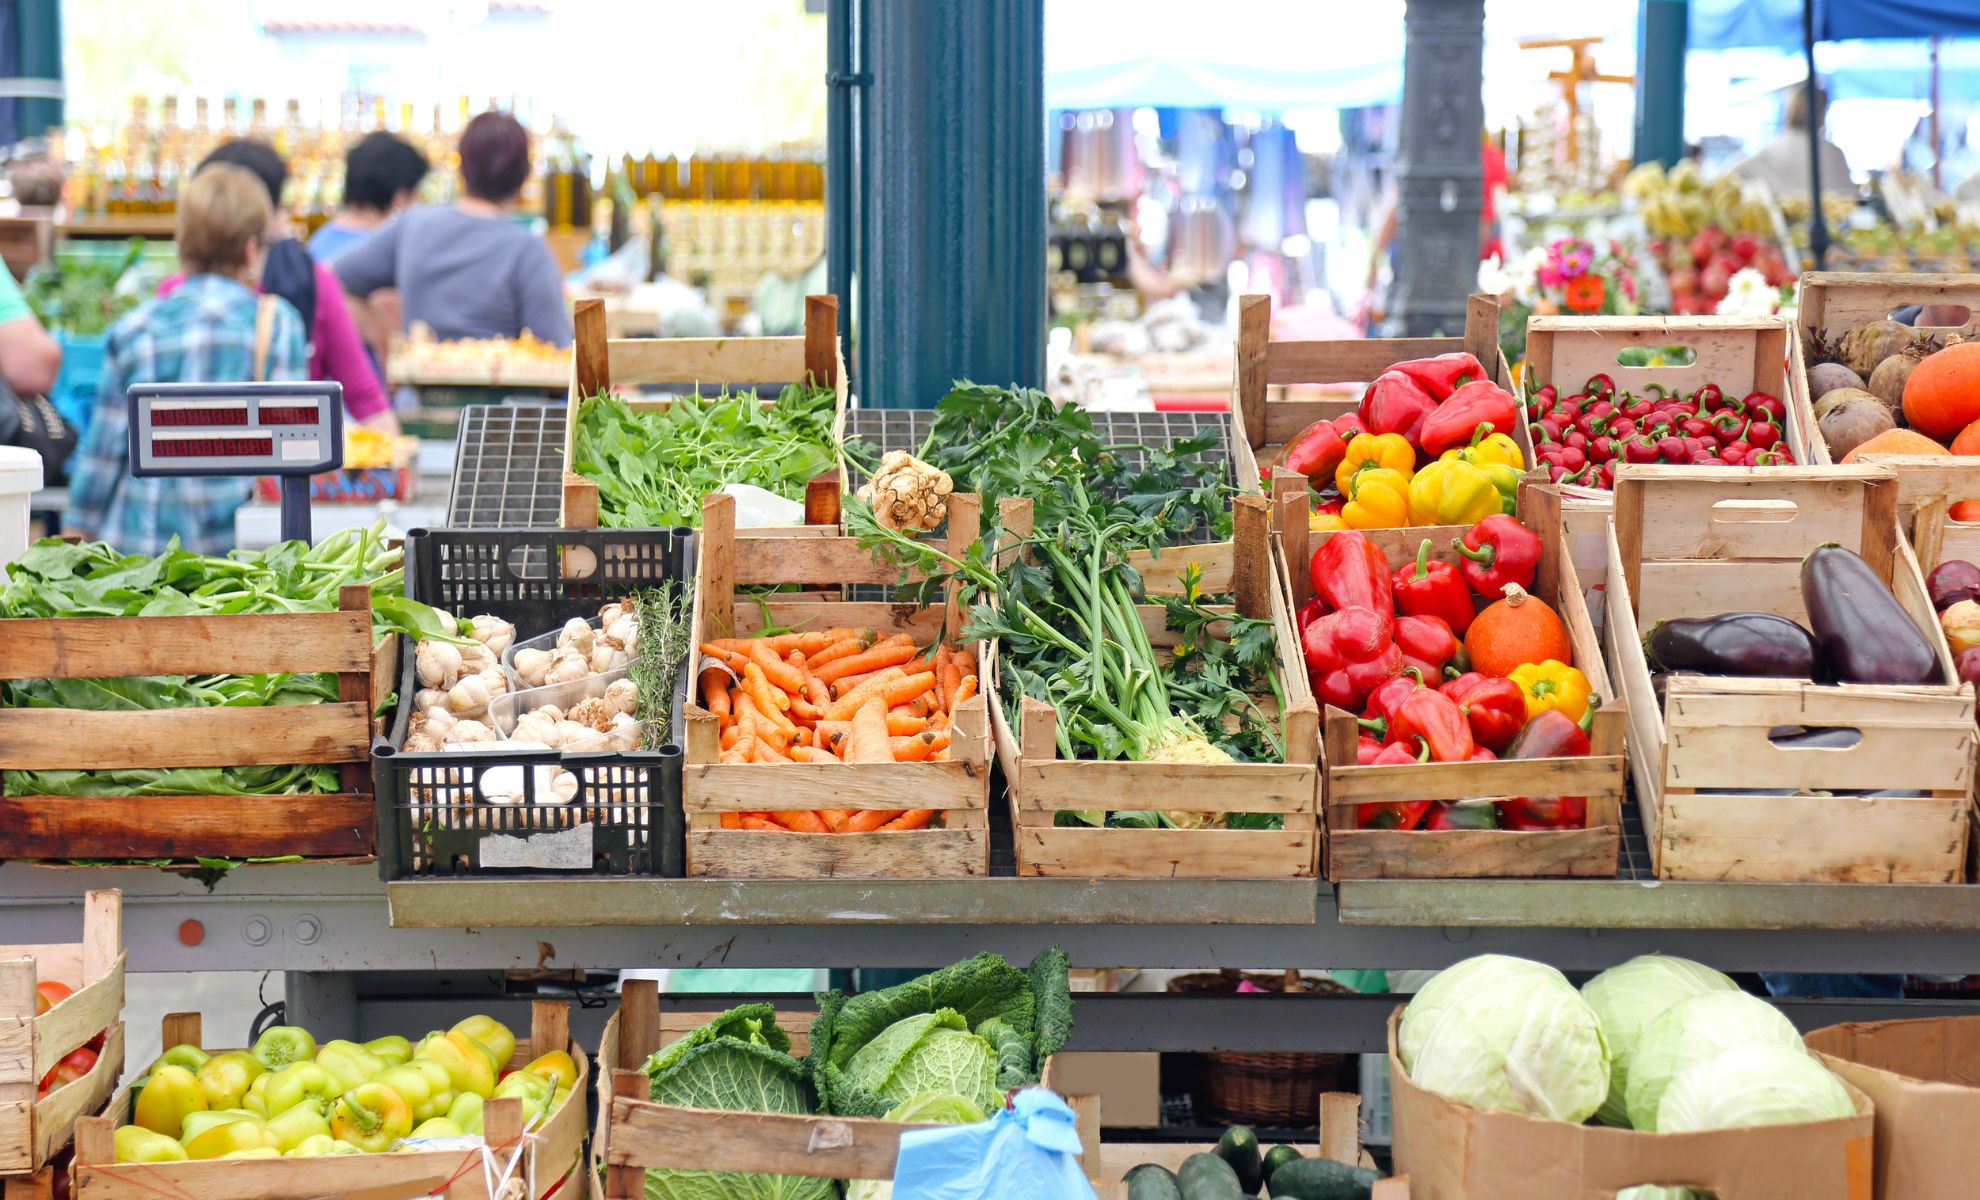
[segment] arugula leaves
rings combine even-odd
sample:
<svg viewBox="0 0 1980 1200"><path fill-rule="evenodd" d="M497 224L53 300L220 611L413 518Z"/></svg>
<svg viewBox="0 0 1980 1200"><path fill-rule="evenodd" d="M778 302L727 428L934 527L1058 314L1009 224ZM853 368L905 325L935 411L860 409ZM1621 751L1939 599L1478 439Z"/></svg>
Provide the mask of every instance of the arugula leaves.
<svg viewBox="0 0 1980 1200"><path fill-rule="evenodd" d="M832 428L836 399L834 390L791 384L772 403L759 403L753 390L704 398L698 393L674 399L665 410L636 410L619 395L599 394L580 401L572 467L599 487L600 524L607 527L699 526L702 498L732 483L752 484L793 500L802 500L806 483L836 466L838 447Z"/></svg>

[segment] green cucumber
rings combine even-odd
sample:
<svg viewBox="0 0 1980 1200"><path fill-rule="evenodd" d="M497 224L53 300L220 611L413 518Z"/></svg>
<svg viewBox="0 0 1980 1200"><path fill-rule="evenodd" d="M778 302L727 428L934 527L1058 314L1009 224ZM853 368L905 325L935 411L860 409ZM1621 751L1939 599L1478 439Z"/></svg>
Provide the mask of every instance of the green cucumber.
<svg viewBox="0 0 1980 1200"><path fill-rule="evenodd" d="M1268 1181L1276 1170L1284 1164L1302 1157L1298 1149L1288 1145L1280 1144L1270 1148L1263 1157L1263 1176Z"/></svg>
<svg viewBox="0 0 1980 1200"><path fill-rule="evenodd" d="M1182 1191L1175 1175L1159 1164L1145 1163L1131 1168L1122 1178L1127 1187L1127 1200L1182 1200Z"/></svg>
<svg viewBox="0 0 1980 1200"><path fill-rule="evenodd" d="M1326 1159L1302 1158L1282 1164L1270 1177L1270 1190L1273 1200L1369 1200L1373 1184L1384 1177L1370 1168L1355 1167Z"/></svg>
<svg viewBox="0 0 1980 1200"><path fill-rule="evenodd" d="M1176 1173L1183 1200L1230 1200L1244 1195L1236 1173L1224 1159L1213 1153L1195 1153L1185 1159Z"/></svg>
<svg viewBox="0 0 1980 1200"><path fill-rule="evenodd" d="M1255 1196L1264 1178L1259 1144L1255 1134L1248 1126L1236 1125L1228 1128L1215 1147L1216 1154L1232 1167L1241 1190L1246 1194Z"/></svg>

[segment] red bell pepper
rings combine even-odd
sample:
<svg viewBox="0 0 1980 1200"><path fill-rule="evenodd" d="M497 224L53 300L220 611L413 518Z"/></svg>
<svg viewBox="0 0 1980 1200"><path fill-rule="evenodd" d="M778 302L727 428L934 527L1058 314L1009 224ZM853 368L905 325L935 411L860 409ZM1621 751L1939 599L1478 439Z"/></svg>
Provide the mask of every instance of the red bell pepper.
<svg viewBox="0 0 1980 1200"><path fill-rule="evenodd" d="M1516 403L1511 393L1486 379L1465 384L1453 393L1424 420L1416 440L1426 454L1433 457L1447 450L1468 444L1481 426L1490 426L1489 432L1512 434L1517 416Z"/></svg>
<svg viewBox="0 0 1980 1200"><path fill-rule="evenodd" d="M1597 705L1592 702L1578 723L1555 708L1544 710L1525 726L1503 755L1507 760L1589 756L1591 750L1588 729ZM1500 803L1499 816L1504 827L1525 830L1583 828L1586 824L1586 796L1559 796L1555 797L1512 797Z"/></svg>
<svg viewBox="0 0 1980 1200"><path fill-rule="evenodd" d="M1394 729L1395 708L1411 692L1424 685L1424 676L1419 667L1406 666L1403 673L1380 683L1370 693L1362 713L1361 726L1387 745L1390 740L1389 735Z"/></svg>
<svg viewBox="0 0 1980 1200"><path fill-rule="evenodd" d="M1458 653L1459 644L1449 625L1440 617L1431 614L1396 617L1394 639L1409 665L1417 667L1427 680L1441 679L1445 665Z"/></svg>
<svg viewBox="0 0 1980 1200"><path fill-rule="evenodd" d="M1519 685L1509 679L1470 671L1443 685L1439 691L1459 705L1467 717L1475 742L1496 752L1503 751L1518 735L1526 720L1524 695Z"/></svg>
<svg viewBox="0 0 1980 1200"><path fill-rule="evenodd" d="M1403 801L1365 804L1357 807L1357 822L1361 828L1400 830L1417 829L1431 805L1431 801ZM1397 743L1387 746L1368 764L1373 766L1412 765L1428 761L1428 751L1422 745Z"/></svg>
<svg viewBox="0 0 1980 1200"><path fill-rule="evenodd" d="M1438 831L1493 829L1499 828L1494 805L1489 803L1462 803L1450 801L1438 801L1433 804L1422 827L1427 830Z"/></svg>
<svg viewBox="0 0 1980 1200"><path fill-rule="evenodd" d="M1391 369L1377 377L1366 389L1357 413L1364 428L1372 434L1396 433L1403 435L1414 444L1418 443L1419 432L1424 422L1437 407L1437 400L1413 377Z"/></svg>
<svg viewBox="0 0 1980 1200"><path fill-rule="evenodd" d="M1326 604L1336 610L1359 606L1375 610L1385 615L1395 612L1390 572L1385 555L1359 530L1343 530L1332 532L1310 558L1309 573L1314 593Z"/></svg>
<svg viewBox="0 0 1980 1200"><path fill-rule="evenodd" d="M1397 707L1392 741L1402 744L1410 744L1422 737L1432 762L1468 762L1476 748L1466 716L1453 701L1437 692L1424 688L1410 693Z"/></svg>
<svg viewBox="0 0 1980 1200"><path fill-rule="evenodd" d="M1373 764L1378 756L1384 751L1385 747L1381 741L1367 734L1360 734L1357 741L1357 765L1365 766Z"/></svg>
<svg viewBox="0 0 1980 1200"><path fill-rule="evenodd" d="M1501 597L1507 584L1516 584L1530 591L1536 576L1542 551L1540 538L1511 515L1496 514L1479 521L1455 545L1462 558L1459 567L1466 580L1479 595L1494 599ZM1579 461L1571 464L1564 461L1561 465L1571 474L1586 466Z"/></svg>
<svg viewBox="0 0 1980 1200"><path fill-rule="evenodd" d="M1460 638L1477 614L1470 589L1454 564L1429 558L1432 542L1426 538L1421 541L1415 563L1394 572L1392 576L1392 592L1397 611L1404 616L1430 615L1442 618Z"/></svg>
<svg viewBox="0 0 1980 1200"><path fill-rule="evenodd" d="M1388 612L1355 605L1315 620L1301 635L1303 653L1314 692L1322 702L1354 712L1362 709L1374 687L1404 671L1403 652L1393 643L1393 619Z"/></svg>
<svg viewBox="0 0 1980 1200"><path fill-rule="evenodd" d="M1434 399L1443 400L1470 382L1487 380L1487 374L1477 358L1467 352L1453 352L1427 358L1394 363L1388 370L1406 375L1421 385Z"/></svg>
<svg viewBox="0 0 1980 1200"><path fill-rule="evenodd" d="M1320 420L1311 424L1287 443L1281 465L1306 477L1310 485L1321 486L1331 483L1336 469L1345 457L1347 440L1332 420Z"/></svg>
<svg viewBox="0 0 1980 1200"><path fill-rule="evenodd" d="M1302 633L1309 625L1327 612L1327 607L1317 595L1308 599L1296 612L1296 629Z"/></svg>

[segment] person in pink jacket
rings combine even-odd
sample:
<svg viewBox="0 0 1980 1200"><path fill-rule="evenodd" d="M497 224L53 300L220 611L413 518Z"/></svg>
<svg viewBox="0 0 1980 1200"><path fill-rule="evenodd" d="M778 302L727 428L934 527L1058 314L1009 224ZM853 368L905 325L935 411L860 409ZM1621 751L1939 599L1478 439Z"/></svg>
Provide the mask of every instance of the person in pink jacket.
<svg viewBox="0 0 1980 1200"><path fill-rule="evenodd" d="M353 422L390 434L400 431L388 394L370 358L346 304L342 286L332 268L314 261L303 244L291 236L280 198L290 172L272 146L254 139L234 139L217 146L200 164L200 170L214 163L229 163L250 170L268 189L276 215L259 290L287 298L303 317L309 336L309 379L341 383L346 413ZM185 280L183 274L171 276L160 285L160 295L170 294Z"/></svg>

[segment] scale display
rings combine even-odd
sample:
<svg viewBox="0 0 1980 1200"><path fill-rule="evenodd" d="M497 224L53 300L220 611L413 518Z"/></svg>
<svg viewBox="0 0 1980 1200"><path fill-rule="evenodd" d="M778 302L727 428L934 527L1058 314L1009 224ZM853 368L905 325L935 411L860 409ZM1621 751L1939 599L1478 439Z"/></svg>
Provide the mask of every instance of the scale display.
<svg viewBox="0 0 1980 1200"><path fill-rule="evenodd" d="M342 387L334 382L142 385L130 388L130 461L133 476L306 476L338 467L342 460Z"/></svg>

